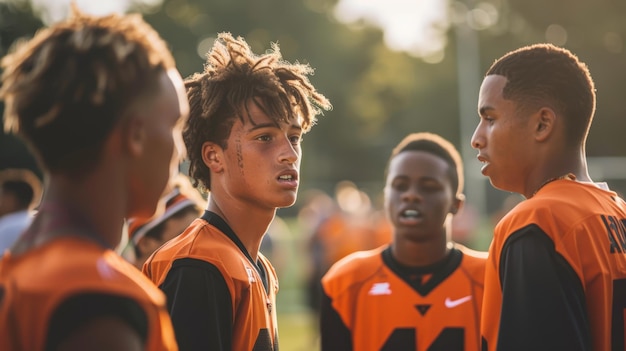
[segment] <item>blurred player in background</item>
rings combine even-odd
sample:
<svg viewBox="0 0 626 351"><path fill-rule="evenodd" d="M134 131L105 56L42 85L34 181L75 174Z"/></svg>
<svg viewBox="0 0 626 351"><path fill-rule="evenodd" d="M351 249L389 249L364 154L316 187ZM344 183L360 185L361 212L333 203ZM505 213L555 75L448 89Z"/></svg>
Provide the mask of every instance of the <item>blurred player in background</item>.
<svg viewBox="0 0 626 351"><path fill-rule="evenodd" d="M351 254L334 264L322 279L323 291L320 325L322 351L437 350L479 351L480 344L479 331L486 253L474 251L452 241L451 220L463 207L463 166L459 153L451 143L437 135L429 133L414 133L404 138L393 150L388 164L384 193L385 210L393 228L392 242L375 249Z"/></svg>
<svg viewBox="0 0 626 351"><path fill-rule="evenodd" d="M40 179L31 170L22 168L23 169L5 169L0 172L0 258L6 249L10 248L20 235L31 223L35 209L38 205L41 199L42 191L42 185Z"/></svg>
<svg viewBox="0 0 626 351"><path fill-rule="evenodd" d="M189 181L184 175L179 175L172 188L161 200L161 208L154 216L147 219L136 217L129 219L128 224L129 241L123 256L141 270L143 265L149 256L158 248L166 242L182 233L194 220L200 217L206 204L197 191L189 185Z"/></svg>

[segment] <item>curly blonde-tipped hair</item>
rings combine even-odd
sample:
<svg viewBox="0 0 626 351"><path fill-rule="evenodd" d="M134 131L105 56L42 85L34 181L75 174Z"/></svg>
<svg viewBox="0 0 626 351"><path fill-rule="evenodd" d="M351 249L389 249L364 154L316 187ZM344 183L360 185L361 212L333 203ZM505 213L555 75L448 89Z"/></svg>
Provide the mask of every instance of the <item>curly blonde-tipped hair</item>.
<svg viewBox="0 0 626 351"><path fill-rule="evenodd" d="M235 119L250 118L247 109L247 103L252 101L271 118L278 122L285 121L297 117L301 118L303 131L307 133L316 122L317 115L332 108L327 98L316 90L307 77L315 72L308 64L290 63L283 60L278 45L273 42L271 50L262 55L255 55L245 40L241 37L235 38L229 33L220 33L212 48L208 53L204 71L193 75L185 80L190 106L189 118L183 134L189 160L189 176L194 179L194 186L199 186L203 190L210 190L210 173L202 159L202 144L208 140L225 148Z"/></svg>
<svg viewBox="0 0 626 351"><path fill-rule="evenodd" d="M1 63L4 69L0 98L6 102L5 117L5 130L17 132L29 143L44 168L52 172L61 171L84 171L97 162L102 144L112 129L138 101L155 93L159 77L165 71L175 67L174 60L167 46L154 29L137 14L127 15L114 14L100 17L83 14L74 5L69 19L41 30L29 41L20 43Z"/></svg>

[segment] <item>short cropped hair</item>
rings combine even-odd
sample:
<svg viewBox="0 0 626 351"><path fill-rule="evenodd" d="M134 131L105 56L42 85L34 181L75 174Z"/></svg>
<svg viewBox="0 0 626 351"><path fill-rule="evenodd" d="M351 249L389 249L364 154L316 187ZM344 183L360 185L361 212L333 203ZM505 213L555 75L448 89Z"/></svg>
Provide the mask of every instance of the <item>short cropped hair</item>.
<svg viewBox="0 0 626 351"><path fill-rule="evenodd" d="M408 134L393 150L389 159L385 176L388 176L389 166L394 158L401 153L407 151L420 151L432 154L444 160L449 166L449 177L454 191L457 196L463 193L464 184L463 163L460 154L453 144L439 135L427 132Z"/></svg>
<svg viewBox="0 0 626 351"><path fill-rule="evenodd" d="M245 40L240 37L235 38L229 33L220 33L212 48L208 53L204 71L193 75L185 80L190 106L190 111L188 121L183 131L183 136L189 161L189 174L193 181L194 187L200 185L201 190L210 190L210 173L202 158L202 144L207 141L214 142L224 149L236 118L250 118L247 109L247 103L251 101L276 122L286 121L299 116L302 120L302 126L305 133L315 124L317 115L332 107L327 98L316 90L307 77L315 72L308 64L290 63L283 60L278 45L273 42L271 50L261 55L255 55Z"/></svg>
<svg viewBox="0 0 626 351"><path fill-rule="evenodd" d="M563 116L566 122L566 133L569 143L573 145L584 144L590 128L595 111L596 97L594 83L586 64L580 61L577 56L568 50L549 44L535 44L511 51L493 63L485 75L500 75L508 79L503 91L503 98L517 102L519 110L538 109L547 105Z"/></svg>
<svg viewBox="0 0 626 351"><path fill-rule="evenodd" d="M137 14L96 17L81 13L74 7L69 19L39 31L30 41L16 45L12 53L4 58L1 63L4 69L0 98L6 101L5 120L5 130L17 131L32 148L43 168L51 172L85 172L98 161L102 145L113 128L140 100L156 93L158 79L163 72L175 67L174 60L166 44L154 29Z"/></svg>

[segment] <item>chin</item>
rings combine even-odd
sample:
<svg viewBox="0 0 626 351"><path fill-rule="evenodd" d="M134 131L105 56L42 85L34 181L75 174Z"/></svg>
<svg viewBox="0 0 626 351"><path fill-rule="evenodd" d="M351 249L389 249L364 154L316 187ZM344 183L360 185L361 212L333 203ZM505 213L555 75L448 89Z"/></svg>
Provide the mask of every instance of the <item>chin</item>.
<svg viewBox="0 0 626 351"><path fill-rule="evenodd" d="M293 206L295 203L297 198L295 197L292 198L280 200L278 203L275 207L280 208L285 208Z"/></svg>
<svg viewBox="0 0 626 351"><path fill-rule="evenodd" d="M490 178L490 182L493 187L499 190L509 192L516 192L514 193L518 192L514 190L511 186L507 186L506 184L499 183Z"/></svg>

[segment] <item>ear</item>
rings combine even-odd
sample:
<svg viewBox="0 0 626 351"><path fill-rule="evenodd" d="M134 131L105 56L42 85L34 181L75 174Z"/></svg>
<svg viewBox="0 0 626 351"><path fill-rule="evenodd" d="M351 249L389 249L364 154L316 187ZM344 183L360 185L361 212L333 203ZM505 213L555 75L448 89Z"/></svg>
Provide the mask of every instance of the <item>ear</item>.
<svg viewBox="0 0 626 351"><path fill-rule="evenodd" d="M465 195L463 194L457 194L455 198L451 207L450 212L454 215L455 215L461 211L464 205L465 199Z"/></svg>
<svg viewBox="0 0 626 351"><path fill-rule="evenodd" d="M202 156L204 164L209 168L212 173L222 173L224 168L223 163L223 151L221 147L214 143L210 142L205 142L202 146Z"/></svg>
<svg viewBox="0 0 626 351"><path fill-rule="evenodd" d="M551 108L547 107L543 107L537 112L535 122L535 130L534 130L536 141L544 141L555 131L557 117L555 111Z"/></svg>
<svg viewBox="0 0 626 351"><path fill-rule="evenodd" d="M123 131L122 136L123 140L123 144L130 155L135 156L141 155L144 151L144 144L146 133L145 127L146 127L145 119L139 116L135 115L129 115L123 126Z"/></svg>

